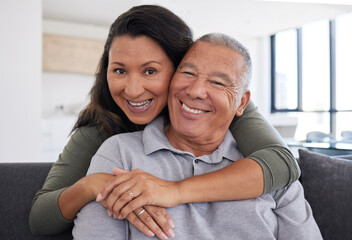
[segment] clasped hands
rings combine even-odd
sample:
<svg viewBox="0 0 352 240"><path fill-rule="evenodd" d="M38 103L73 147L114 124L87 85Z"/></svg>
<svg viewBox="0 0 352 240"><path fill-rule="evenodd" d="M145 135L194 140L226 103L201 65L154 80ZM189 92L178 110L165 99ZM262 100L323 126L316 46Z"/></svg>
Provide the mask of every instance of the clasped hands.
<svg viewBox="0 0 352 240"><path fill-rule="evenodd" d="M163 180L152 175L137 169L132 171L128 171L115 168L113 171L114 176L105 185L98 195L96 200L102 203L106 208L109 216L120 219L126 218L141 231L148 236L153 236L155 234L161 239L166 239L174 236L173 228L174 224L171 218L166 211L164 207L173 207L181 204L181 196L179 192L178 182L168 181Z"/></svg>

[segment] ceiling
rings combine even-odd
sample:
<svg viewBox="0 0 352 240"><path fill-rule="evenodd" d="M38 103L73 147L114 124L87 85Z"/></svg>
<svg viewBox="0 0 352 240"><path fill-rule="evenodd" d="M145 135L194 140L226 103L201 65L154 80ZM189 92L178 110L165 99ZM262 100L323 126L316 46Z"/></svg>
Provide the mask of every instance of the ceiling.
<svg viewBox="0 0 352 240"><path fill-rule="evenodd" d="M302 0L297 3L284 1L256 0L151 0L43 0L43 15L44 19L57 20L90 24L108 26L123 12L136 5L147 4L156 4L161 5L169 9L181 17L194 30L195 37L210 32L222 32L226 33L253 37L269 35L278 31L301 26L302 24L325 18L331 19L336 16L348 13L352 13L352 0L337 1L333 2L341 4L302 3ZM311 0L310 2L320 2Z"/></svg>

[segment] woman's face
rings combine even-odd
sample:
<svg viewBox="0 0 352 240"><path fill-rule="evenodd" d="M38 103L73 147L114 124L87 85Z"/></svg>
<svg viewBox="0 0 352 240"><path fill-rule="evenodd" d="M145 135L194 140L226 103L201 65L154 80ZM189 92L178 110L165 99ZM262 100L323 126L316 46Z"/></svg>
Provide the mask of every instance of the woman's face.
<svg viewBox="0 0 352 240"><path fill-rule="evenodd" d="M172 62L157 42L150 38L143 36L132 38L126 35L115 37L112 43L109 53L109 62L107 76L108 84L111 95L116 103L133 123L142 125L150 122L160 113L167 103L168 89L171 78L174 72L174 68Z"/></svg>

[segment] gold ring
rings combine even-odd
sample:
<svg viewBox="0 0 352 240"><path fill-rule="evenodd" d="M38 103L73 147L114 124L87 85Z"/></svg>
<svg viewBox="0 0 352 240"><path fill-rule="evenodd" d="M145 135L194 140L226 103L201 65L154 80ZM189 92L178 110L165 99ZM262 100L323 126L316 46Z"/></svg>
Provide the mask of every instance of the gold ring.
<svg viewBox="0 0 352 240"><path fill-rule="evenodd" d="M146 212L145 211L144 207L137 215L139 217L142 213Z"/></svg>

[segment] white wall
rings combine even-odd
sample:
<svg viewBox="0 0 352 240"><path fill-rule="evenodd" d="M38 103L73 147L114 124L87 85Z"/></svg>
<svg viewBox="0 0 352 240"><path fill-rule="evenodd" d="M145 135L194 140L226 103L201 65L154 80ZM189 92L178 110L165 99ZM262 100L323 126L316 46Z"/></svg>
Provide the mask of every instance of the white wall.
<svg viewBox="0 0 352 240"><path fill-rule="evenodd" d="M0 1L0 109L1 113L0 122L0 161L5 161L9 162L18 161L40 161L41 151L41 66L42 41L41 39L42 33L42 5L41 0L12 0L10 1Z"/></svg>
<svg viewBox="0 0 352 240"><path fill-rule="evenodd" d="M43 22L43 32L49 34L65 35L72 36L90 38L102 40L106 40L107 36L108 36L109 26L98 25L78 23L77 22L61 21L49 19L44 19Z"/></svg>
<svg viewBox="0 0 352 240"><path fill-rule="evenodd" d="M77 115L82 108L88 103L89 99L88 95L94 81L94 76L90 75L67 73L43 72L42 77L42 113L43 117L53 117L59 115Z"/></svg>
<svg viewBox="0 0 352 240"><path fill-rule="evenodd" d="M248 48L252 58L252 76L250 88L251 92L251 98L258 107L260 111L264 116L268 117L270 114L270 97L271 95L270 84L270 38L269 36L263 37L253 38L242 43Z"/></svg>

